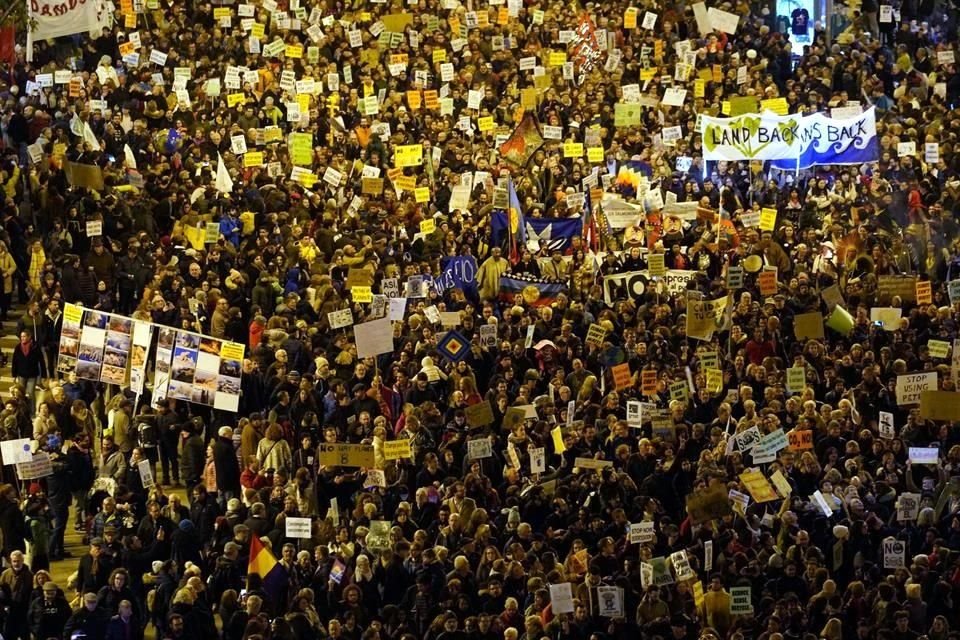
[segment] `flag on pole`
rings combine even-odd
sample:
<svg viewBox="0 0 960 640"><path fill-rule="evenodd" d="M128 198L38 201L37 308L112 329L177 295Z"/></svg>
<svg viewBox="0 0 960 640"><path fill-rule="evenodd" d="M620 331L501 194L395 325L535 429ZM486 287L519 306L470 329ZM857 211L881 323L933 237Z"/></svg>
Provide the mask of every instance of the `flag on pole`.
<svg viewBox="0 0 960 640"><path fill-rule="evenodd" d="M256 575L260 577L263 590L271 600L277 601L283 594L288 582L288 577L285 569L278 562L270 550L263 545L259 538L252 536L248 566L248 575Z"/></svg>
<svg viewBox="0 0 960 640"><path fill-rule="evenodd" d="M511 178L508 183L508 210L507 214L508 220L507 226L509 237L509 259L511 263L515 265L519 262L521 255L520 247L526 243L526 238L525 225L520 202Z"/></svg>
<svg viewBox="0 0 960 640"><path fill-rule="evenodd" d="M216 176L215 187L220 193L231 193L234 188L234 183L225 165L222 155L218 152L218 164Z"/></svg>

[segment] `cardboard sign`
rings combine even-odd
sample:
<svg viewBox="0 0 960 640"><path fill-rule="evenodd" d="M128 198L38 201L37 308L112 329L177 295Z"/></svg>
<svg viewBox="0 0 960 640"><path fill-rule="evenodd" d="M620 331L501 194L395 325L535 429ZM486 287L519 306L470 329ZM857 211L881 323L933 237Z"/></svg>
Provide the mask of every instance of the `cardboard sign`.
<svg viewBox="0 0 960 640"><path fill-rule="evenodd" d="M467 423L470 427L476 428L492 424L494 420L491 404L487 399L481 402L467 407L464 410Z"/></svg>
<svg viewBox="0 0 960 640"><path fill-rule="evenodd" d="M687 512L693 524L699 524L731 514L732 510L726 486L723 482L716 482L707 488L690 494L686 499Z"/></svg>
<svg viewBox="0 0 960 640"><path fill-rule="evenodd" d="M761 272L758 277L758 283L761 295L766 296L776 295L777 291L777 272L774 270L767 270Z"/></svg>
<svg viewBox="0 0 960 640"><path fill-rule="evenodd" d="M744 484L754 501L760 503L779 499L777 493L773 490L764 474L759 471L753 470L740 474L740 481Z"/></svg>
<svg viewBox="0 0 960 640"><path fill-rule="evenodd" d="M878 277L878 285L877 292L880 299L886 299L888 302L894 296L898 296L904 301L915 302L916 294L916 284L918 280L917 276L889 275L882 275Z"/></svg>
<svg viewBox="0 0 960 640"><path fill-rule="evenodd" d="M596 346L601 346L606 333L604 327L593 322L588 329L588 332L585 341Z"/></svg>
<svg viewBox="0 0 960 640"><path fill-rule="evenodd" d="M937 421L960 421L960 396L957 392L926 390L921 393L920 404L920 417L925 419Z"/></svg>
<svg viewBox="0 0 960 640"><path fill-rule="evenodd" d="M927 391L936 390L938 386L938 374L935 372L926 372L897 376L896 383L896 397L898 406L905 406L919 404L922 392Z"/></svg>
<svg viewBox="0 0 960 640"><path fill-rule="evenodd" d="M337 467L360 467L371 468L375 467L374 447L369 445L338 443L326 443L319 446L319 463L324 466Z"/></svg>
<svg viewBox="0 0 960 640"><path fill-rule="evenodd" d="M308 539L312 537L311 529L312 523L310 518L298 517L285 517L285 536L289 538Z"/></svg>
<svg viewBox="0 0 960 640"><path fill-rule="evenodd" d="M628 363L622 363L622 364L611 367L611 371L616 391L631 387L632 382L632 377Z"/></svg>
<svg viewBox="0 0 960 640"><path fill-rule="evenodd" d="M629 540L630 544L640 544L648 542L653 542L655 539L654 522L650 521L645 521L638 523L631 523L629 529Z"/></svg>
<svg viewBox="0 0 960 640"><path fill-rule="evenodd" d="M646 369L641 372L641 391L643 395L652 396L657 394L657 371L655 370Z"/></svg>
<svg viewBox="0 0 960 640"><path fill-rule="evenodd" d="M932 304L932 285L930 281L917 281L916 286L916 300L918 305Z"/></svg>
<svg viewBox="0 0 960 640"><path fill-rule="evenodd" d="M792 492L792 487L778 468L771 476L771 480L782 497L788 497Z"/></svg>
<svg viewBox="0 0 960 640"><path fill-rule="evenodd" d="M15 467L20 480L35 480L53 475L52 462L48 454L42 450L33 454L30 461L17 463Z"/></svg>

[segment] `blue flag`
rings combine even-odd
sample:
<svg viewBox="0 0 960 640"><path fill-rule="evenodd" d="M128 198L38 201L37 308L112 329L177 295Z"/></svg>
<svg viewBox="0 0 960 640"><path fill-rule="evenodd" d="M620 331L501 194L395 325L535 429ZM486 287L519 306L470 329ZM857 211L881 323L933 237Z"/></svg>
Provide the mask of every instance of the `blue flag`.
<svg viewBox="0 0 960 640"><path fill-rule="evenodd" d="M524 217L524 227L526 243L532 250L535 245L538 249L541 242L545 242L549 250L557 249L564 250L570 246L572 238L582 235L583 222L582 218L568 218L564 219L552 218L538 218ZM501 244L507 231L508 219L507 214L502 212L494 212L491 221L491 240L493 245Z"/></svg>

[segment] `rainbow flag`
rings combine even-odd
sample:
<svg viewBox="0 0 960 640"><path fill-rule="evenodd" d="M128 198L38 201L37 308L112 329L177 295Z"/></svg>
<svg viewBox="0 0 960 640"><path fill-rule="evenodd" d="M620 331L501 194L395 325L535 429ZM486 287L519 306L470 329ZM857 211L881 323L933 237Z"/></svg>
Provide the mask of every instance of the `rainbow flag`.
<svg viewBox="0 0 960 640"><path fill-rule="evenodd" d="M248 575L257 575L261 578L264 591L270 599L276 601L282 597L287 586L288 578L286 571L283 566L279 564L272 552L263 545L259 538L252 536L248 566Z"/></svg>

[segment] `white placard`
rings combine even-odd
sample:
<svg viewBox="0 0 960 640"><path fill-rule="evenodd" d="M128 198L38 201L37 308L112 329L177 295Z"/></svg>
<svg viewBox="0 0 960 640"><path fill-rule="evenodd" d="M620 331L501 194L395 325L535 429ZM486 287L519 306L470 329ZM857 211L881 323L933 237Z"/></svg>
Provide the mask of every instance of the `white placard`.
<svg viewBox="0 0 960 640"><path fill-rule="evenodd" d="M878 426L879 424L879 436L883 439L895 439L895 430L894 417L892 413L880 411L879 414Z"/></svg>
<svg viewBox="0 0 960 640"><path fill-rule="evenodd" d="M570 613L574 613L574 602L570 583L562 583L549 586L550 593L551 609L554 614Z"/></svg>
<svg viewBox="0 0 960 640"><path fill-rule="evenodd" d="M151 466L149 460L142 460L136 465L141 479L142 485L146 490L154 486L155 482Z"/></svg>
<svg viewBox="0 0 960 640"><path fill-rule="evenodd" d="M909 460L914 464L923 464L936 465L939 458L939 448L935 447L909 447L908 451L909 455Z"/></svg>
<svg viewBox="0 0 960 640"><path fill-rule="evenodd" d="M310 518L298 517L285 517L285 536L290 538L307 539L311 538L311 530L312 524Z"/></svg>
<svg viewBox="0 0 960 640"><path fill-rule="evenodd" d="M356 341L358 357L362 358L371 357L386 353L390 353L394 351L393 330L391 322L388 318L384 318L353 326Z"/></svg>
<svg viewBox="0 0 960 640"><path fill-rule="evenodd" d="M908 142L902 142L898 143L897 148L897 153L899 157L910 156L916 156L916 145L915 141L910 141Z"/></svg>
<svg viewBox="0 0 960 640"><path fill-rule="evenodd" d="M18 440L5 440L0 443L0 454L3 458L3 464L15 464L23 462L29 462L33 460L33 454L30 450L30 438L21 438Z"/></svg>
<svg viewBox="0 0 960 640"><path fill-rule="evenodd" d="M896 394L897 404L900 406L919 404L921 393L926 390L937 390L938 386L938 376L937 372L929 372L925 373L919 373L897 376L896 383Z"/></svg>
<svg viewBox="0 0 960 640"><path fill-rule="evenodd" d="M905 554L906 546L904 542L897 540L883 540L883 565L884 569L897 569L905 566Z"/></svg>
<svg viewBox="0 0 960 640"><path fill-rule="evenodd" d="M353 321L352 311L348 308L330 312L327 315L329 324L332 329L336 329L352 325Z"/></svg>
<svg viewBox="0 0 960 640"><path fill-rule="evenodd" d="M735 34L738 26L739 16L733 13L710 7L707 12L707 16L711 26L715 29L728 34Z"/></svg>
<svg viewBox="0 0 960 640"><path fill-rule="evenodd" d="M541 447L539 448L532 448L528 449L531 471L532 474L544 473L546 468L545 465L545 449Z"/></svg>

